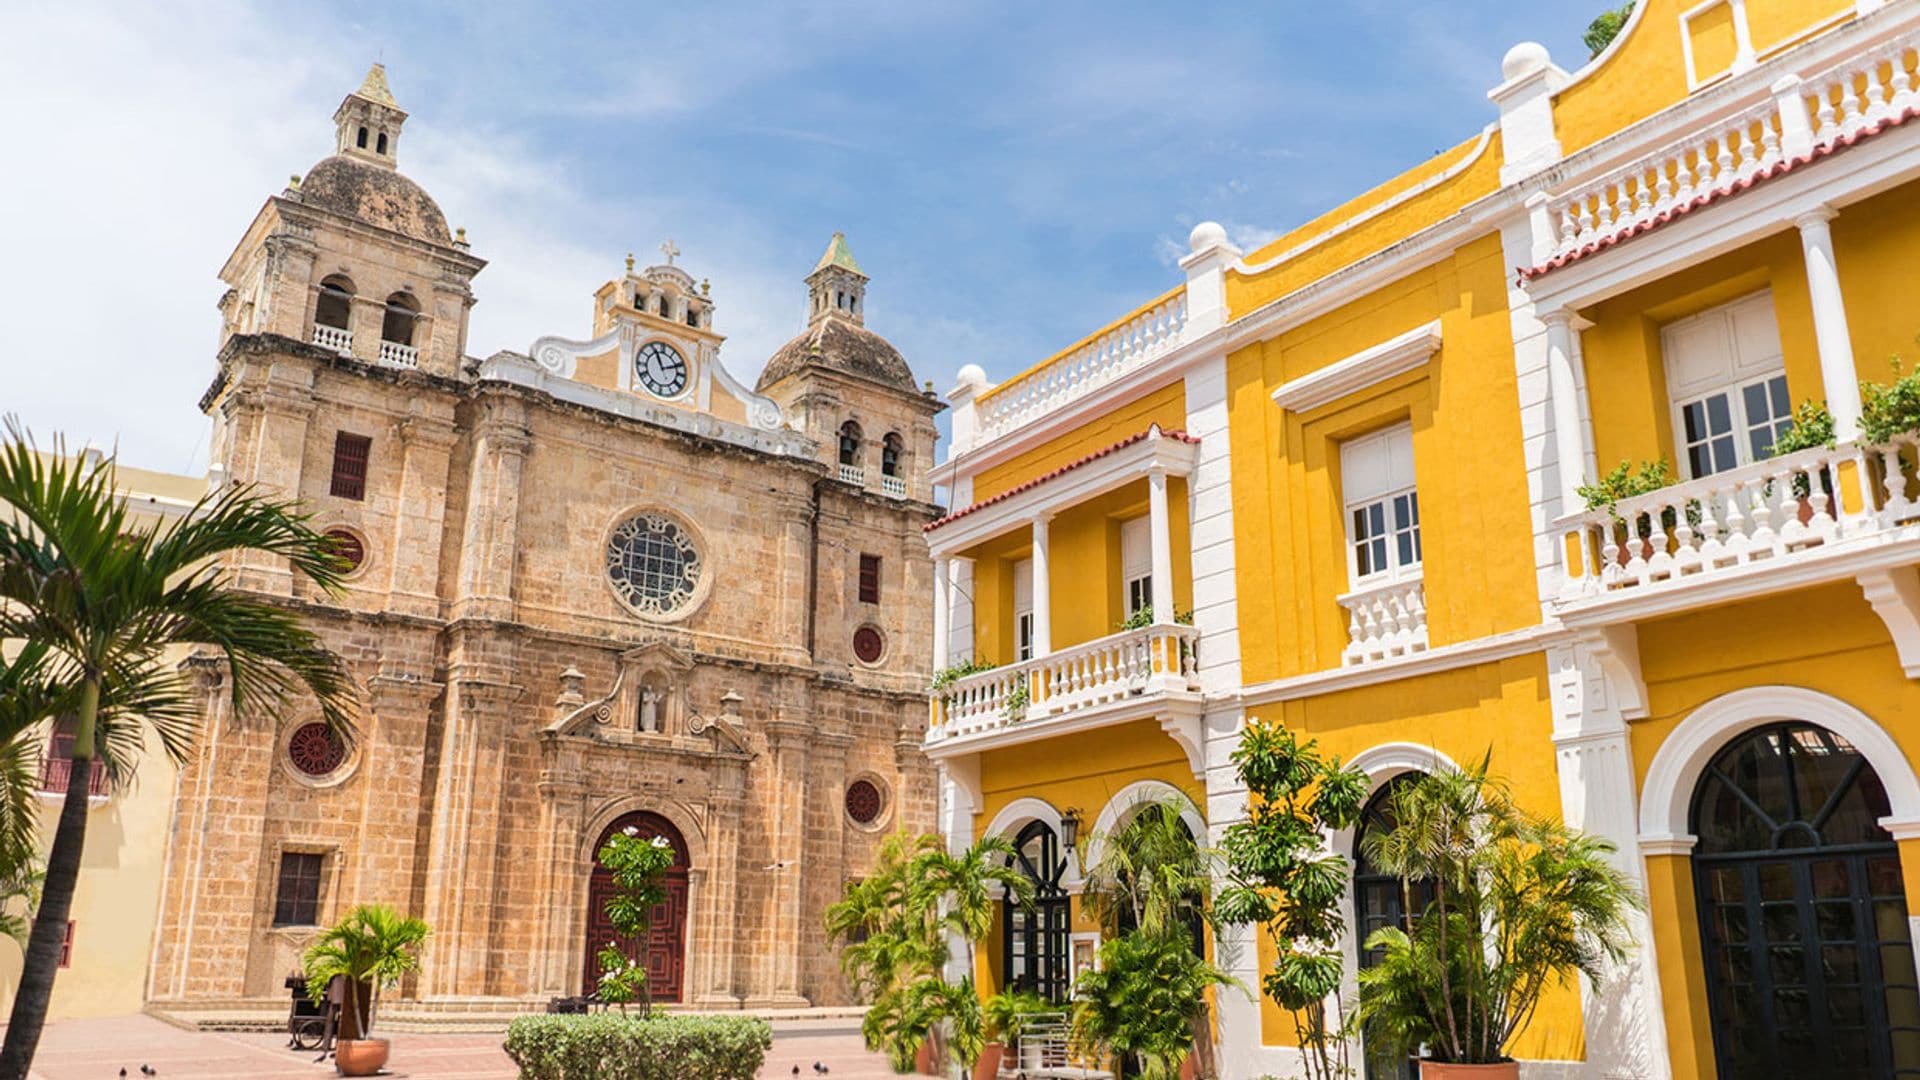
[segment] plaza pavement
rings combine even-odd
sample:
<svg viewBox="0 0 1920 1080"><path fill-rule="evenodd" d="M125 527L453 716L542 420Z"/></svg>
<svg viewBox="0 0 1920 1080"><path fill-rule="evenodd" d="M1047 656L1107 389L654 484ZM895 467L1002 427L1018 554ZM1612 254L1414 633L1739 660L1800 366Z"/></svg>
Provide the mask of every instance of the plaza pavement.
<svg viewBox="0 0 1920 1080"><path fill-rule="evenodd" d="M142 1014L112 1018L58 1021L47 1025L31 1076L36 1080L117 1080L123 1067L129 1080L142 1080L141 1065L153 1068L159 1080L314 1080L335 1075L331 1063L317 1064L315 1053L288 1051L284 1034L191 1032ZM803 1077L813 1078L815 1061L829 1066L828 1080L877 1080L894 1076L882 1057L865 1052L854 1021L846 1020L777 1021L773 1048L760 1075L761 1080L790 1078L796 1065ZM500 1033L440 1034L395 1032L390 1076L460 1080L515 1080L518 1072L502 1050Z"/></svg>

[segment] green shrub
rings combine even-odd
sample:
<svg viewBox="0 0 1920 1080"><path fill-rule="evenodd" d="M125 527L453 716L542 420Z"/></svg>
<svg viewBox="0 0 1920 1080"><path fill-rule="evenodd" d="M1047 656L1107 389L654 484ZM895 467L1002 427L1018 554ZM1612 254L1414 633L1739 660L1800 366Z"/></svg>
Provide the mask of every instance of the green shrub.
<svg viewBox="0 0 1920 1080"><path fill-rule="evenodd" d="M1904 372L1899 357L1890 361L1895 380L1890 385L1863 381L1861 388L1863 399L1860 425L1864 442L1872 444L1884 444L1899 436L1920 431L1920 368Z"/></svg>
<svg viewBox="0 0 1920 1080"><path fill-rule="evenodd" d="M771 1028L765 1020L749 1016L633 1016L610 1014L523 1016L511 1022L503 1048L520 1068L520 1080L753 1080L771 1046Z"/></svg>

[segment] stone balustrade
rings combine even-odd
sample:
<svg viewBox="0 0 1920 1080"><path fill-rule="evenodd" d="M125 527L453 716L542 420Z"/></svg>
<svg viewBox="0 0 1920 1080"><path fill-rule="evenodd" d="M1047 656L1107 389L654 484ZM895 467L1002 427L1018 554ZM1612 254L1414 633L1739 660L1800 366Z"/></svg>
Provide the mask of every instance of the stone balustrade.
<svg viewBox="0 0 1920 1080"><path fill-rule="evenodd" d="M1124 631L1033 659L961 678L933 692L928 743L997 731L1017 724L1037 722L1164 689L1197 690L1197 631L1187 625L1160 624Z"/></svg>
<svg viewBox="0 0 1920 1080"><path fill-rule="evenodd" d="M886 496L898 499L906 499L906 483L903 477L891 475L881 475L881 490Z"/></svg>
<svg viewBox="0 0 1920 1080"><path fill-rule="evenodd" d="M993 388L979 398L979 439L991 439L1107 385L1184 341L1187 318L1186 294L1183 290L1147 306L1056 357Z"/></svg>
<svg viewBox="0 0 1920 1080"><path fill-rule="evenodd" d="M1879 47L1808 76L1785 76L1758 100L1630 164L1579 183L1535 208L1532 222L1535 261L1543 264L1639 229L1697 201L1726 192L1766 171L1847 139L1919 103L1915 54L1920 31L1909 31Z"/></svg>
<svg viewBox="0 0 1920 1080"><path fill-rule="evenodd" d="M1579 602L1724 577L1758 564L1786 569L1814 552L1870 539L1920 519L1920 440L1908 435L1886 446L1843 445L1802 450L1619 501L1611 508L1597 508L1565 518L1563 563L1567 571L1562 602Z"/></svg>
<svg viewBox="0 0 1920 1080"><path fill-rule="evenodd" d="M380 345L379 358L384 363L406 367L416 367L418 362L418 349L414 346L383 340Z"/></svg>
<svg viewBox="0 0 1920 1080"><path fill-rule="evenodd" d="M865 469L859 466L842 463L838 465L838 479L845 483L865 487Z"/></svg>
<svg viewBox="0 0 1920 1080"><path fill-rule="evenodd" d="M1342 655L1343 666L1353 666L1424 652L1429 646L1423 581L1417 577L1368 585L1340 597L1339 602L1349 616L1349 643Z"/></svg>
<svg viewBox="0 0 1920 1080"><path fill-rule="evenodd" d="M352 338L351 332L345 329L317 324L313 328L312 344L344 354L350 354Z"/></svg>

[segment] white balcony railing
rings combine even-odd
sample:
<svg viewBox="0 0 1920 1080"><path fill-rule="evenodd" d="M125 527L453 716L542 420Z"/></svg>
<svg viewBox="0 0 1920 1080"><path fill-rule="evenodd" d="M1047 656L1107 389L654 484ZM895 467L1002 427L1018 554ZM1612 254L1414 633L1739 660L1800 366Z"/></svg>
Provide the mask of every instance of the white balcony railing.
<svg viewBox="0 0 1920 1080"><path fill-rule="evenodd" d="M344 354L351 353L351 332L345 329L317 324L313 328L312 344Z"/></svg>
<svg viewBox="0 0 1920 1080"><path fill-rule="evenodd" d="M987 440L1108 384L1182 342L1187 320L1185 290L1135 313L1047 363L996 387L979 401L979 438Z"/></svg>
<svg viewBox="0 0 1920 1080"><path fill-rule="evenodd" d="M1920 439L1908 435L1889 445L1806 449L1620 501L1612 508L1591 510L1564 519L1566 581L1561 597L1563 603L1614 599L1726 576L1754 564L1792 566L1815 553L1878 537L1920 519L1919 477Z"/></svg>
<svg viewBox="0 0 1920 1080"><path fill-rule="evenodd" d="M418 360L418 350L415 346L382 340L380 347L379 358L384 363L407 367L416 367Z"/></svg>
<svg viewBox="0 0 1920 1080"><path fill-rule="evenodd" d="M1349 615L1349 643L1343 654L1342 665L1351 666L1423 652L1429 647L1423 580L1416 578L1368 585L1340 597L1339 602Z"/></svg>
<svg viewBox="0 0 1920 1080"><path fill-rule="evenodd" d="M881 475L881 490L886 496L903 500L906 496L906 484L904 479L898 476L888 475Z"/></svg>
<svg viewBox="0 0 1920 1080"><path fill-rule="evenodd" d="M1597 177L1550 199L1533 220L1535 256L1543 263L1645 225L1681 207L1728 190L1766 170L1854 136L1920 102L1920 77L1911 68L1920 31L1910 30L1881 45L1800 78L1788 75L1756 102L1641 159Z"/></svg>
<svg viewBox="0 0 1920 1080"><path fill-rule="evenodd" d="M1164 690L1196 690L1197 632L1191 626L1161 624L1111 635L1038 658L959 679L933 693L928 741L933 742L988 732Z"/></svg>
<svg viewBox="0 0 1920 1080"><path fill-rule="evenodd" d="M838 466L838 479L845 483L865 487L865 473L863 467L843 463Z"/></svg>

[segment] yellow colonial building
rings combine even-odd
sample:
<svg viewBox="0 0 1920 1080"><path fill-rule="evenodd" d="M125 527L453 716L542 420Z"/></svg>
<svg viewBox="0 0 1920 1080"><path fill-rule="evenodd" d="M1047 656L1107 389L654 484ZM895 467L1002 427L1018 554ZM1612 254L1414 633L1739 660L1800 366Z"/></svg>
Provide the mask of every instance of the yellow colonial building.
<svg viewBox="0 0 1920 1080"><path fill-rule="evenodd" d="M1099 936L1078 895L1085 852L1062 835L1106 833L1147 801L1177 798L1191 827L1216 837L1246 811L1229 758L1245 723L1278 720L1364 770L1378 790L1396 777L1490 757L1524 804L1609 838L1649 901L1633 958L1603 987L1568 986L1544 1004L1516 1048L1530 1077L1920 1076L1920 1001L1907 896L1920 880L1920 481L1914 437L1862 438L1860 380L1890 381L1920 332L1920 3L1829 0L1642 0L1611 46L1571 74L1529 42L1489 67L1491 123L1452 149L1250 253L1210 222L1193 229L1183 284L999 385L967 366L953 391L953 448L936 473L954 508L926 529L935 560L935 666L994 665L937 690L925 749L941 770L943 827L954 844L997 832L1015 840L1043 898L1032 911L1008 910L977 963L987 987L1021 983L1064 997ZM1286 1015L1232 990L1218 1000L1223 1073L1238 1079L1288 1071L1296 1061ZM1359 866L1350 921L1363 931L1401 917L1395 883ZM1776 454L1795 404L1825 402L1835 439ZM1242 929L1212 943L1216 960L1257 987L1266 946ZM1619 466L1666 459L1672 472L1589 506L1588 488Z"/></svg>

